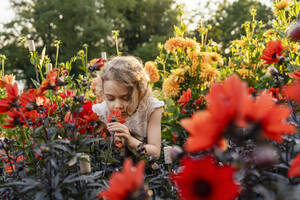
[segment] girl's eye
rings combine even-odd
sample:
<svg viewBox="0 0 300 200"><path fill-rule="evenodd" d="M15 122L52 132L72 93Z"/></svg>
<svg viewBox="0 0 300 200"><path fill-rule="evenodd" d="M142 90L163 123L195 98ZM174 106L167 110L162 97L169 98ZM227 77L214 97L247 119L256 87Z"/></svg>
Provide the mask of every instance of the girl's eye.
<svg viewBox="0 0 300 200"><path fill-rule="evenodd" d="M124 97L123 100L125 101L129 101L129 97Z"/></svg>

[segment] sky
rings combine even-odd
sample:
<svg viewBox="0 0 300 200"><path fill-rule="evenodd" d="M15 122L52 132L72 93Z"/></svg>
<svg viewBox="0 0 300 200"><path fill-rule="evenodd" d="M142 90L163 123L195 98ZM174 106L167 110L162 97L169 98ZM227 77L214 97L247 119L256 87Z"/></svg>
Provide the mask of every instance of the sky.
<svg viewBox="0 0 300 200"><path fill-rule="evenodd" d="M201 5L205 5L205 4L207 1L220 2L223 0L176 0L177 3L184 3L185 5L185 15L187 16L194 10L200 9L201 11ZM10 6L9 0L0 0L0 23L5 23L9 21L14 17L14 13L11 7ZM270 1L271 0L260 0L260 2L271 6ZM205 13L205 10L203 10L203 13ZM235 1L233 0L228 0L231 1ZM216 3L215 5L217 5ZM209 14L208 12L207 14Z"/></svg>

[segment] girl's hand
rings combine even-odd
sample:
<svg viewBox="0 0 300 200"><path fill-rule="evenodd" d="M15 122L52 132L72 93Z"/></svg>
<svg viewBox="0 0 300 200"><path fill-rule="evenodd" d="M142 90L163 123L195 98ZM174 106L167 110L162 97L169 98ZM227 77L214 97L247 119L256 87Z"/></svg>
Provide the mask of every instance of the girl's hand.
<svg viewBox="0 0 300 200"><path fill-rule="evenodd" d="M129 142L128 141L131 137L129 129L127 126L122 124L118 122L111 122L113 123L108 123L108 130L111 132L115 132L115 137L119 137L124 138L125 142Z"/></svg>

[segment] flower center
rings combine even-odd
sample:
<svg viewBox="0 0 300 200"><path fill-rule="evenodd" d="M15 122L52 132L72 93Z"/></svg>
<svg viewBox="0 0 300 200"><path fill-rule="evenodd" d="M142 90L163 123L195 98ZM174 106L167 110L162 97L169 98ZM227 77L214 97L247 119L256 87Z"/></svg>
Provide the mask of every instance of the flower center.
<svg viewBox="0 0 300 200"><path fill-rule="evenodd" d="M210 183L208 181L204 180L197 180L196 182L195 180L194 187L194 193L196 196L203 197L207 197L211 195L212 193L212 187Z"/></svg>
<svg viewBox="0 0 300 200"><path fill-rule="evenodd" d="M276 59L277 57L277 53L273 53L272 55L272 59Z"/></svg>

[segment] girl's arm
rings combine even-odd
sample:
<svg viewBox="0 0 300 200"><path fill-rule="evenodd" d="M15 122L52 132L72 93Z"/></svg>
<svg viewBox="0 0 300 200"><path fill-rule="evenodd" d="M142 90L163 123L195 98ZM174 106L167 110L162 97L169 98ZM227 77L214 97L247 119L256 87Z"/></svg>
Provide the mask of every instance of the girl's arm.
<svg viewBox="0 0 300 200"><path fill-rule="evenodd" d="M161 149L161 118L162 108L159 108L152 112L152 113L149 120L147 130L147 143L145 146L146 151L148 156L156 156L157 160L159 158ZM128 142L128 146L132 149L136 149L142 142L138 140L131 136Z"/></svg>

